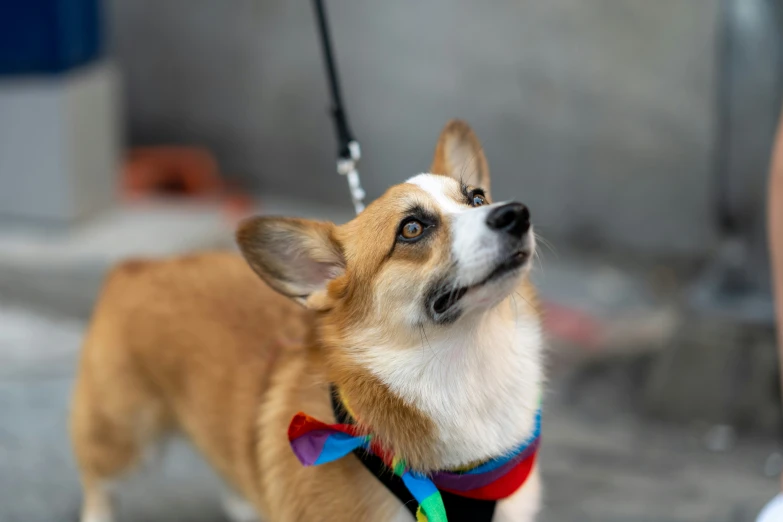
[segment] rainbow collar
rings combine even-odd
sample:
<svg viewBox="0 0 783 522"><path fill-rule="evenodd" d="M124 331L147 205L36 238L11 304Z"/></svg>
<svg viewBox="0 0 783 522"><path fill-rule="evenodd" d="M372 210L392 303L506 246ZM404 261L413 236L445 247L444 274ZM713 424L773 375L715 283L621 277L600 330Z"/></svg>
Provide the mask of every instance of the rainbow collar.
<svg viewBox="0 0 783 522"><path fill-rule="evenodd" d="M464 520L474 522L491 521L496 501L510 496L524 484L532 472L540 442L541 424L541 409L536 412L533 434L513 451L465 471L439 471L426 475L410 470L404 461L388 453L368 435L360 433L332 386L332 404L338 424L328 425L300 412L292 420L287 434L293 451L304 466L318 465L338 460L353 452L368 469L409 508L419 522L458 522Z"/></svg>

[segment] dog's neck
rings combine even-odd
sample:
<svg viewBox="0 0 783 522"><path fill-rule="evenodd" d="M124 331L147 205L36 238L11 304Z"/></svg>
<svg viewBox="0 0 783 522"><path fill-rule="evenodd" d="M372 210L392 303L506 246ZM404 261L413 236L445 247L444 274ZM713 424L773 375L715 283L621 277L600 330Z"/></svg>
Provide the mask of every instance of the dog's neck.
<svg viewBox="0 0 783 522"><path fill-rule="evenodd" d="M369 344L360 342L350 348L349 358L358 366L346 365L336 378L346 401L356 410L360 422L389 445L413 466L425 470L454 469L499 456L513 449L528 437L533 429L542 387L542 334L537 314L518 313L517 306L527 306L515 300L508 300L489 312L472 317L466 317L446 328L423 328L419 342L411 346L392 342Z"/></svg>

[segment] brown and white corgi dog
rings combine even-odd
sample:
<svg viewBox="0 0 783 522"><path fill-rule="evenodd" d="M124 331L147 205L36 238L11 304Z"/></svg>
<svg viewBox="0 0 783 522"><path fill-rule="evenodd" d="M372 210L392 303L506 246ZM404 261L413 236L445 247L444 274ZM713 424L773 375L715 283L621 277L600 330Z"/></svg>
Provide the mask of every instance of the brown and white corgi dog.
<svg viewBox="0 0 783 522"><path fill-rule="evenodd" d="M536 245L528 211L521 203L490 202L488 166L477 137L465 123L453 120L442 131L430 170L388 190L357 217L343 225L289 218L261 217L244 222L236 235L243 255L211 253L157 261L128 261L108 276L86 337L73 400L71 432L84 490L82 522L113 521L110 489L158 438L173 431L185 434L223 477L237 496L226 503L234 519L276 522L315 521L411 521L412 514L352 455L322 466L303 468L292 453L286 433L291 418L300 410L327 423L334 422L329 385L334 384L362 427L384 446L420 472L455 469L505 454L525 440L533 431L542 388L542 333L535 292L527 276ZM521 489L497 503L493 521L534 521L541 500L537 468Z"/></svg>

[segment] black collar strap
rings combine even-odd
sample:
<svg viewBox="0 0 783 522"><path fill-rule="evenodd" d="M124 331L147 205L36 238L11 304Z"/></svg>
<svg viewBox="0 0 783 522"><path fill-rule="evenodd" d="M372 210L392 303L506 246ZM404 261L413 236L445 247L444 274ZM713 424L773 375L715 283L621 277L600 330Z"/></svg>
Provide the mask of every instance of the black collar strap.
<svg viewBox="0 0 783 522"><path fill-rule="evenodd" d="M492 522L492 520L497 502L490 500L482 500L463 497L446 491L440 490L449 522ZM400 477L391 472L380 457L370 454L361 448L353 451L354 454L367 469L408 508L415 519L419 504L406 487ZM335 386L331 384L331 402L336 421L341 424L351 424L355 423L340 400Z"/></svg>

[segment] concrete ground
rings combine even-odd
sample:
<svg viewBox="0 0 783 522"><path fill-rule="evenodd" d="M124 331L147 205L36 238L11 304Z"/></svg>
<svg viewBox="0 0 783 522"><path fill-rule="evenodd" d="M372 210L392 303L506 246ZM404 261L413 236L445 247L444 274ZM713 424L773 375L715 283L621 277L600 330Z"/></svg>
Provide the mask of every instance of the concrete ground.
<svg viewBox="0 0 783 522"><path fill-rule="evenodd" d="M542 466L547 492L543 522L751 522L762 505L777 491L778 481L771 476L779 467L775 441L741 437L727 442L724 453L708 452L703 439L707 427L678 427L659 425L635 416L622 397L615 397L605 383L571 379L571 371L564 365L556 363L546 406ZM0 522L65 522L77 519L80 493L67 435L68 400L83 322L48 316L23 308L0 304ZM168 522L224 522L218 501L219 483L203 462L185 445L176 441L167 451L165 459L129 478L119 494L121 521Z"/></svg>

